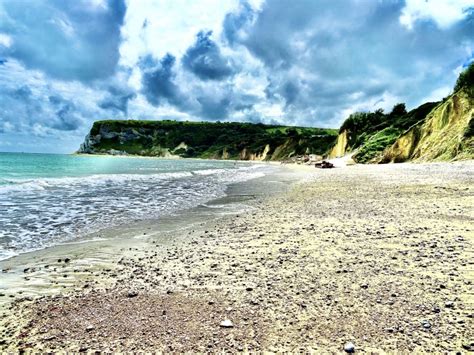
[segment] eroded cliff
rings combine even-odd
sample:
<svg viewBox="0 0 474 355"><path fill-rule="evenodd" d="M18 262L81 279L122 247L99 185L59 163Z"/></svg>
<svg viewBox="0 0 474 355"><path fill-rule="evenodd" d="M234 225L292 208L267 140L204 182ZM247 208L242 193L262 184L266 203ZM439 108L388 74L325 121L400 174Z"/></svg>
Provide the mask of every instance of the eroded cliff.
<svg viewBox="0 0 474 355"><path fill-rule="evenodd" d="M380 162L401 162L409 160L422 161L448 161L474 158L474 99L469 89L462 88L432 110L423 122L412 127L400 136L393 145L385 150Z"/></svg>
<svg viewBox="0 0 474 355"><path fill-rule="evenodd" d="M127 120L121 121L107 120L95 122L91 130L78 152L88 154L129 154L146 156L223 159L256 160L284 160L294 155L311 154L324 155L336 140L337 130L326 129L243 123L156 121L143 121Z"/></svg>

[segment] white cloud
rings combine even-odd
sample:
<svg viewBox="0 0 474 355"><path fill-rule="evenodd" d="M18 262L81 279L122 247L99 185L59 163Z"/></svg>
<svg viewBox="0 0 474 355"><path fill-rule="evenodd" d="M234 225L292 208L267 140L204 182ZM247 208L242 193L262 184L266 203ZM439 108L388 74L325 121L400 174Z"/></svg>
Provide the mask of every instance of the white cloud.
<svg viewBox="0 0 474 355"><path fill-rule="evenodd" d="M447 28L455 23L464 19L467 15L467 11L474 6L474 0L407 0L404 8L400 17L400 23L407 27L408 29L412 29L415 22L419 20L432 20L441 28Z"/></svg>
<svg viewBox="0 0 474 355"><path fill-rule="evenodd" d="M238 0L204 0L198 1L176 0L171 1L159 0L147 0L133 1L129 0L124 25L122 29L122 34L124 41L120 49L121 57L121 64L128 66L134 66L140 57L150 52L157 58L163 57L168 52L179 58L195 40L195 36L199 31L204 29L213 31L216 38L221 34L222 22L226 14L238 6Z"/></svg>
<svg viewBox="0 0 474 355"><path fill-rule="evenodd" d="M0 33L0 46L5 46L3 47L9 48L12 44L12 39L9 35L2 33Z"/></svg>

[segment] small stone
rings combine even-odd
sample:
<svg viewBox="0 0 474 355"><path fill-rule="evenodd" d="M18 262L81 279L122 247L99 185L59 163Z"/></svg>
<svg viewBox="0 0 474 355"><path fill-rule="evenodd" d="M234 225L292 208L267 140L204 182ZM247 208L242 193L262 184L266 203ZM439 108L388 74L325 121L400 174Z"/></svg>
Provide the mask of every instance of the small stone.
<svg viewBox="0 0 474 355"><path fill-rule="evenodd" d="M474 343L468 344L470 343L466 343L462 345L463 349L467 351L474 351Z"/></svg>
<svg viewBox="0 0 474 355"><path fill-rule="evenodd" d="M453 309L454 307L454 302L451 301L447 301L445 304L446 309L447 308L449 308Z"/></svg>
<svg viewBox="0 0 474 355"><path fill-rule="evenodd" d="M354 353L355 351L355 345L351 342L349 342L344 345L344 351L347 353Z"/></svg>
<svg viewBox="0 0 474 355"><path fill-rule="evenodd" d="M425 320L425 321L422 322L422 324L423 328L428 329L432 328L431 327L431 326L430 322L429 322Z"/></svg>
<svg viewBox="0 0 474 355"><path fill-rule="evenodd" d="M228 319L225 320L220 323L220 327L225 328L233 328L234 326L232 322Z"/></svg>
<svg viewBox="0 0 474 355"><path fill-rule="evenodd" d="M363 289L368 289L369 285L367 284L362 284L359 286Z"/></svg>
<svg viewBox="0 0 474 355"><path fill-rule="evenodd" d="M64 261L65 263L69 263L71 259L69 258L65 258Z"/></svg>
<svg viewBox="0 0 474 355"><path fill-rule="evenodd" d="M132 298L138 296L138 292L136 291L130 291L127 293L127 297L130 298Z"/></svg>
<svg viewBox="0 0 474 355"><path fill-rule="evenodd" d="M89 332L95 329L95 327L91 325L90 325L86 327L86 331Z"/></svg>

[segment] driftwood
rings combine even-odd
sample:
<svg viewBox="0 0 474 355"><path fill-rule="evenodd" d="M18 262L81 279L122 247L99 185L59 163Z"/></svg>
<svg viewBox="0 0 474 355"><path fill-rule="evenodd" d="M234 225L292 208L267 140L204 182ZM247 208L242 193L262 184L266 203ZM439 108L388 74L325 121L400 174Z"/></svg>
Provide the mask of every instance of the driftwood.
<svg viewBox="0 0 474 355"><path fill-rule="evenodd" d="M323 160L322 162L319 162L315 164L315 167L318 168L325 169L330 168L334 168L334 164L331 163Z"/></svg>

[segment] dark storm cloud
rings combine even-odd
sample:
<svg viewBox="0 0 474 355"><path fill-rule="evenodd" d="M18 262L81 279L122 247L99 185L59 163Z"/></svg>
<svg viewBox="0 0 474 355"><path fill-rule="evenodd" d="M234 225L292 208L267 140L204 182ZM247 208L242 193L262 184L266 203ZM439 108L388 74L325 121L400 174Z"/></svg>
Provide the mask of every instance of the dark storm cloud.
<svg viewBox="0 0 474 355"><path fill-rule="evenodd" d="M105 2L105 6L94 6L91 2L83 0L68 1L52 0L46 1L24 0L4 0L0 6L0 31L10 36L12 43L10 47L3 51L5 56L14 58L20 61L29 68L38 69L51 76L62 79L87 81L100 78L104 78L113 74L119 57L120 31L126 9L124 0L109 0Z"/></svg>
<svg viewBox="0 0 474 355"><path fill-rule="evenodd" d="M128 88L112 86L109 87L107 96L98 103L99 107L105 110L119 111L126 117L128 113L128 105L129 101L133 99L137 96L135 92Z"/></svg>
<svg viewBox="0 0 474 355"><path fill-rule="evenodd" d="M73 131L80 127L82 120L78 114L80 111L73 103L57 95L45 98L42 92L33 91L28 85L22 85L16 88L4 88L0 89L0 98L2 102L2 108L0 116L0 125L5 132L5 127L12 131L17 132L27 131L31 135L41 134L50 129L61 131Z"/></svg>
<svg viewBox="0 0 474 355"><path fill-rule="evenodd" d="M216 43L211 39L212 31L205 32L201 31L197 34L195 44L188 49L182 59L183 66L192 72L202 80L221 80L226 78L233 74L233 70L229 59L224 57Z"/></svg>
<svg viewBox="0 0 474 355"><path fill-rule="evenodd" d="M166 103L174 106L183 112L205 119L222 119L227 117L230 100L226 91L215 90L211 93L202 88L192 88L185 91L181 90L177 81L175 70L176 58L170 54L166 54L161 60L157 60L150 56L145 57L140 60L140 66L142 70L142 92L150 103L155 106L159 106Z"/></svg>
<svg viewBox="0 0 474 355"><path fill-rule="evenodd" d="M404 1L383 1L301 0L296 2L289 0L267 0L257 13L244 3L237 12L227 15L223 23L224 29L223 33L227 41L235 50L244 47L268 68L268 85L265 91L267 100L277 102L281 99L285 105L285 115L299 116L301 120L307 119L309 124L317 124L334 119L346 109L374 102L389 104L387 100L398 98L404 100L411 106L416 105L433 91L441 87L452 87L456 77L453 70L463 64L466 59L466 48L474 47L474 19L472 10L465 19L445 28L439 28L434 21L427 19L414 23L412 30L400 23L401 12L405 5Z"/></svg>
<svg viewBox="0 0 474 355"><path fill-rule="evenodd" d="M205 96L197 98L197 99L201 106L201 114L208 119L213 120L218 120L227 119L229 111L229 106L231 102L229 97L217 98L217 99L210 96Z"/></svg>
<svg viewBox="0 0 474 355"><path fill-rule="evenodd" d="M51 123L51 128L62 131L73 131L79 128L82 123L82 119L78 116L79 111L73 102L69 101L58 95L54 95L49 97L49 101L52 105L54 109L54 118Z"/></svg>
<svg viewBox="0 0 474 355"><path fill-rule="evenodd" d="M181 93L178 86L175 83L175 74L173 70L176 60L174 56L168 53L159 62L150 56L145 57L141 61L141 65L143 72L142 82L143 88L143 93L151 104L158 106L164 100L173 105L180 106L181 104Z"/></svg>
<svg viewBox="0 0 474 355"><path fill-rule="evenodd" d="M27 101L31 98L32 94L32 92L30 88L28 86L24 85L13 91L12 96L13 97L17 99Z"/></svg>
<svg viewBox="0 0 474 355"><path fill-rule="evenodd" d="M237 42L243 41L240 35L245 28L253 21L256 16L256 12L252 8L246 1L241 1L238 11L229 13L226 15L223 24L223 33L229 44L233 45L236 41Z"/></svg>

